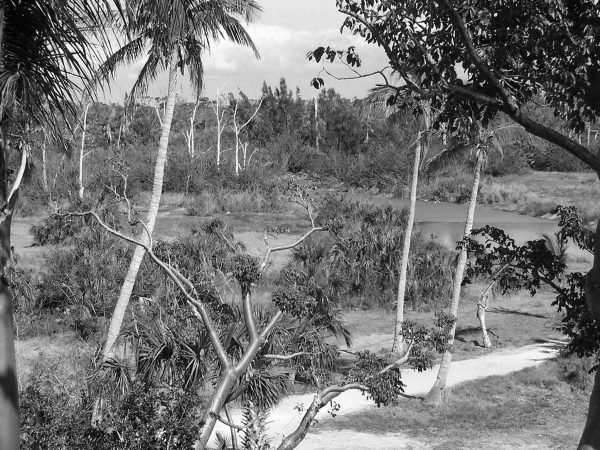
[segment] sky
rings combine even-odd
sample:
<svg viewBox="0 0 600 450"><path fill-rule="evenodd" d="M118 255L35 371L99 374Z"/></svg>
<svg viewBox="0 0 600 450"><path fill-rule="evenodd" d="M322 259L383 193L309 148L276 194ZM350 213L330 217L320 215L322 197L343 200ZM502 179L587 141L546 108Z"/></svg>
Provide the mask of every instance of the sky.
<svg viewBox="0 0 600 450"><path fill-rule="evenodd" d="M317 92L309 83L319 73L322 65L306 60L306 53L322 45L342 49L354 44L362 60L361 73L368 73L386 66L387 60L382 50L373 45L366 45L362 38L350 35L347 31L341 34L340 29L345 16L337 11L334 0L258 0L263 9L262 17L246 27L262 57L258 61L249 48L240 47L228 42L223 42L213 45L211 52L204 58L205 72L205 87L202 96L214 98L218 90L222 93L242 91L252 98L259 98L263 81L272 86L278 85L281 77L285 77L289 88L299 87L303 98L313 98ZM356 80L336 80L325 74L320 74L328 87L333 87L344 96L349 98L365 96L370 88L383 79L377 76ZM140 61L118 71L114 81L104 96L107 102L122 102L126 92L130 89L144 61ZM166 96L166 74L163 74L150 88L149 96L154 97ZM186 78L179 81L179 95L186 99L192 99L194 95ZM326 67L338 76L351 76L348 70L339 63Z"/></svg>

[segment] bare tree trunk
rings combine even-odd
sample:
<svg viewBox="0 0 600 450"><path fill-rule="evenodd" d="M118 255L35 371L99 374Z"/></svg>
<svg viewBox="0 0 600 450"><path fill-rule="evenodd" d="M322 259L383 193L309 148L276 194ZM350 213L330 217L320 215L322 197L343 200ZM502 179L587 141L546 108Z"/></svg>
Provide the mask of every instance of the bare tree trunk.
<svg viewBox="0 0 600 450"><path fill-rule="evenodd" d="M419 132L417 144L415 150L411 187L410 204L408 219L404 235L403 247L400 264L397 297L395 330L392 350L397 349L401 346L403 341L402 326L404 319L404 311L405 295L407 279L407 272L415 213L420 161L422 150L422 132Z"/></svg>
<svg viewBox="0 0 600 450"><path fill-rule="evenodd" d="M82 121L82 131L81 146L79 158L79 177L78 181L79 193L79 197L82 201L84 197L83 172L83 161L85 154L85 141L86 137L87 117L89 108L92 103L87 103L84 108L83 116Z"/></svg>
<svg viewBox="0 0 600 450"><path fill-rule="evenodd" d="M458 311L462 284L467 258L467 250L464 245L460 251L458 259L456 271L453 284L453 292L450 310L451 315L455 318L455 322L449 331L448 340L448 349L444 352L435 383L425 398L425 401L430 404L439 405L442 399L442 393L445 388L452 358L452 349L454 342L455 335L458 316ZM473 224L481 171L483 163L483 153L479 151L477 157L474 178L464 231L464 237L468 237L471 232Z"/></svg>
<svg viewBox="0 0 600 450"><path fill-rule="evenodd" d="M579 443L579 449L592 450L596 450L600 449L600 370L598 370L595 377L594 387L591 394L589 408L585 427ZM600 322L600 220L597 226L595 237L594 260L593 266L586 278L586 300L591 313L596 320Z"/></svg>
<svg viewBox="0 0 600 450"><path fill-rule="evenodd" d="M484 348L488 349L492 347L491 341L488 334L485 320L485 316L487 305L480 302L478 302L477 307L477 313L476 315L479 322L482 335L482 340Z"/></svg>
<svg viewBox="0 0 600 450"><path fill-rule="evenodd" d="M206 449L220 413L226 402L228 396L235 385L238 375L237 371L233 368L229 370L224 370L216 389L213 395L209 406L204 415L202 422L203 423L196 448L202 450Z"/></svg>
<svg viewBox="0 0 600 450"><path fill-rule="evenodd" d="M153 232L158 212L163 187L164 171L167 155L170 132L174 109L177 80L177 68L175 63L177 55L175 51L170 57L168 94L166 104L162 130L155 167L152 195L146 221L146 226L149 234ZM110 322L106 340L102 353L104 360L109 359L113 354L114 346L120 333L125 314L141 263L146 252L143 247L137 246L135 250ZM150 237L145 230L139 240L146 244L150 243Z"/></svg>
<svg viewBox="0 0 600 450"><path fill-rule="evenodd" d="M320 132L318 122L319 109L318 104L318 95L317 95L314 100L315 116L315 146L317 150L319 150L320 144Z"/></svg>
<svg viewBox="0 0 600 450"><path fill-rule="evenodd" d="M42 179L44 192L48 192L49 189L47 177L47 161L46 157L47 135L47 130L45 129L43 130L44 136L44 138L42 146Z"/></svg>

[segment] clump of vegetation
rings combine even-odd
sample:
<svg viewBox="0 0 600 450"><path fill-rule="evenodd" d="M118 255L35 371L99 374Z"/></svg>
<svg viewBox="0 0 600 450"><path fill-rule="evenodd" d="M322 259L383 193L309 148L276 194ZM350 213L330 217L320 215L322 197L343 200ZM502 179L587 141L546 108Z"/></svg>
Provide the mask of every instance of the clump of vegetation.
<svg viewBox="0 0 600 450"><path fill-rule="evenodd" d="M100 208L96 208L91 204L78 200L75 200L61 212L50 215L41 219L39 223L31 226L30 232L33 236L33 246L42 246L65 243L73 243L72 240L88 229L101 229L93 218L86 216L75 216L70 214L94 210L99 210L99 214L102 219L117 229L119 229L118 204L114 203L108 203Z"/></svg>
<svg viewBox="0 0 600 450"><path fill-rule="evenodd" d="M74 394L62 391L57 392L50 386L35 378L20 394L21 420L21 449L32 450L51 448L56 449L81 448L79 449L131 450L145 448L157 448L190 449L197 438L199 426L198 419L198 408L202 403L197 394L167 387L158 387L139 382L133 384L130 393L117 401L113 401L104 420L104 429L92 428L92 413L94 400L86 390Z"/></svg>
<svg viewBox="0 0 600 450"><path fill-rule="evenodd" d="M386 306L393 304L397 287L399 266L407 217L406 210L398 211L391 208L378 208L334 197L326 197L318 208L317 218L324 223L337 223L334 233L327 237L312 237L295 249L290 267L301 271L314 279L333 302L342 306L359 306L363 307ZM437 310L443 307L449 296L451 285L454 254L435 242L422 237L419 233L414 232L408 274L407 304L417 310Z"/></svg>

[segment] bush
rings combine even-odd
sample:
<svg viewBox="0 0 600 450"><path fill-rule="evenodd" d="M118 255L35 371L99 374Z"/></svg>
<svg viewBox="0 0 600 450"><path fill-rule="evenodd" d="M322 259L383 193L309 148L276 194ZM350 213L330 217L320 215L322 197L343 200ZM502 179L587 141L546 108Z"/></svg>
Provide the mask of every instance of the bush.
<svg viewBox="0 0 600 450"><path fill-rule="evenodd" d="M335 235L328 238L317 236L312 237L295 250L292 266L301 269L316 279L324 277L323 288L334 301L345 306L393 305L398 281L398 273L407 218L406 210L398 211L391 208L377 208L331 196L324 198L316 211L319 223L333 222L341 225L341 229L335 231ZM454 254L435 242L423 238L418 232L414 232L410 253L406 302L415 309L432 310L442 308L449 297L453 276Z"/></svg>
<svg viewBox="0 0 600 450"><path fill-rule="evenodd" d="M100 229L83 228L73 244L49 250L44 256L44 266L48 270L42 274L39 286L38 308L55 308L68 313L73 312L82 318L105 316L112 309L131 258L131 251L125 243Z"/></svg>
<svg viewBox="0 0 600 450"><path fill-rule="evenodd" d="M42 219L38 225L31 225L30 232L33 236L33 246L39 246L66 243L71 239L76 237L88 229L101 229L95 218L89 216L81 217L65 215L60 214L53 214ZM95 208L89 204L76 199L65 209L65 214L70 213L82 212L99 209L98 214L102 219L114 228L119 229L118 207L118 203L111 203L99 208Z"/></svg>
<svg viewBox="0 0 600 450"><path fill-rule="evenodd" d="M21 449L26 450L43 450L47 449L66 450L70 449L91 450L136 450L158 448L185 449L192 448L198 436L200 425L198 414L201 402L197 394L169 388L158 388L148 384L135 383L130 394L121 400L115 400L108 410L109 415L103 422L103 430L91 427L93 400L85 391L73 396L63 392L58 393L38 380L34 380L20 395L21 421Z"/></svg>

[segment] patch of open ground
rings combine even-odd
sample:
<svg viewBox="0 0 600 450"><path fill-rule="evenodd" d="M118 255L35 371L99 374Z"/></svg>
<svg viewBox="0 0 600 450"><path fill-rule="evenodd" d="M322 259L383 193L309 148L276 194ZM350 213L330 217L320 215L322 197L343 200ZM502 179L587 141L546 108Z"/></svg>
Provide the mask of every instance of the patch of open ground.
<svg viewBox="0 0 600 450"><path fill-rule="evenodd" d="M560 377L557 361L548 362L503 376L493 376L455 385L440 408L435 409L418 401L403 402L399 407L371 408L360 414L354 413L323 421L315 427L315 440L348 430L376 437L390 432L404 434L408 442L416 448L437 449L510 449L514 448L543 449L575 448L585 421L589 391L568 383Z"/></svg>

